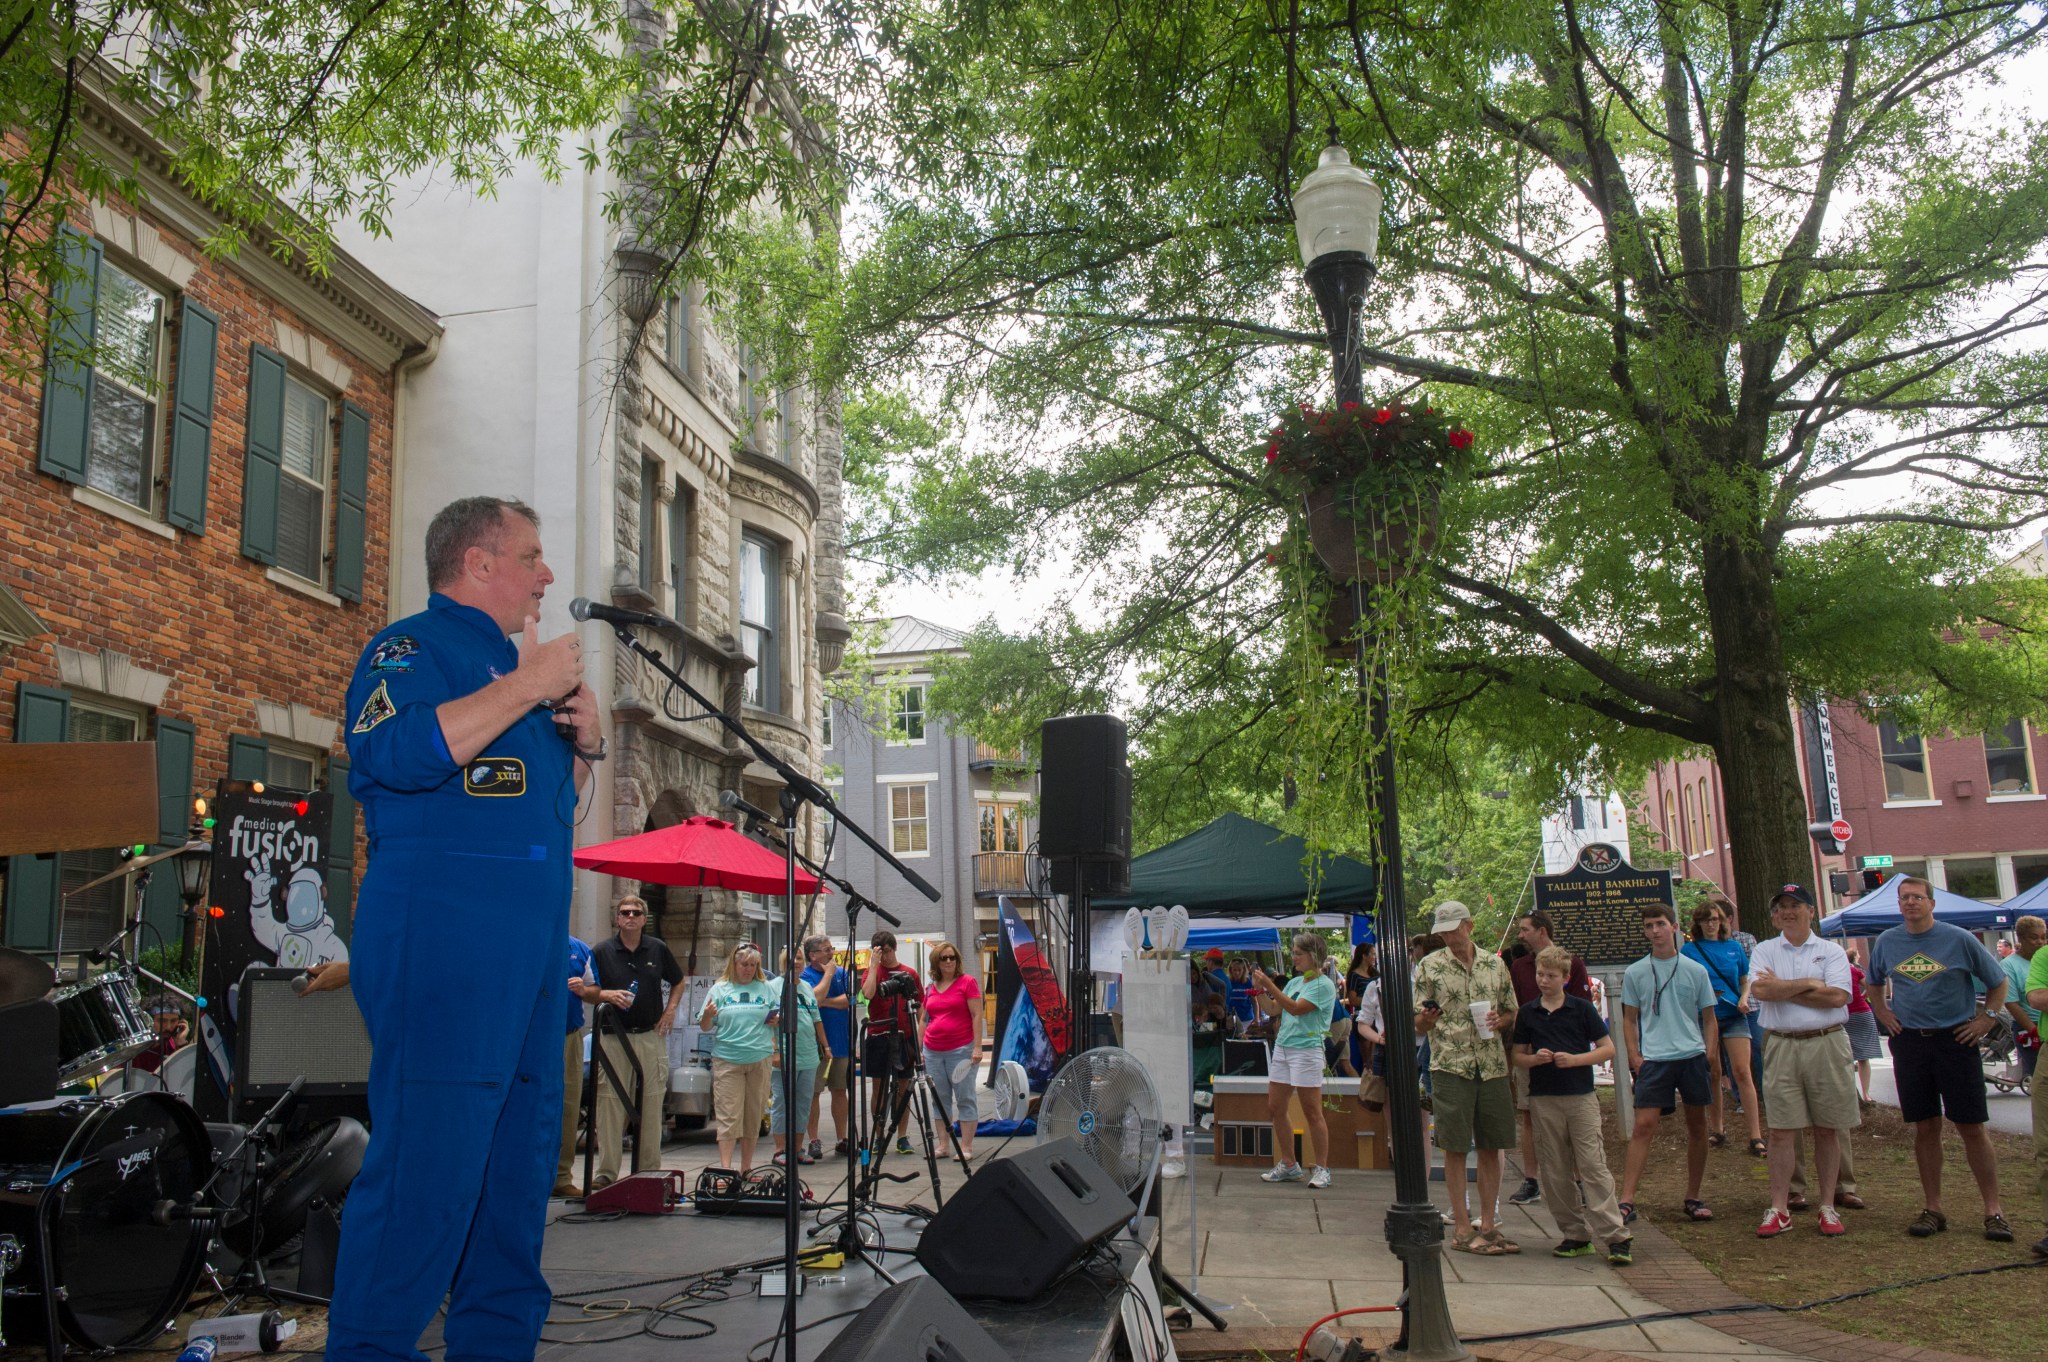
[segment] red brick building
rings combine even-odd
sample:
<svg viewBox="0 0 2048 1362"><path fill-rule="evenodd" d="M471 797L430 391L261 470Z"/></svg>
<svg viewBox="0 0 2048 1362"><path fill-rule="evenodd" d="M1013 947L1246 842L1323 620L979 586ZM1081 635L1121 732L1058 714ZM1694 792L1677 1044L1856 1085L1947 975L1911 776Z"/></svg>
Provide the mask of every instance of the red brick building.
<svg viewBox="0 0 2048 1362"><path fill-rule="evenodd" d="M1800 774L1813 822L1848 821L1852 836L1845 845L1814 843L1808 864L1783 870L1813 885L1824 913L1843 906L1863 892L1863 858L1890 856L1892 873L1915 873L1959 894L1996 903L2048 878L2048 737L2028 721L2015 720L1993 733L1924 735L1901 731L1888 720L1871 721L1843 702L1795 706L1800 743ZM1734 883L1720 773L1710 754L1660 763L1647 778L1637 811L1658 835L1660 848L1684 855L1682 875L1714 882L1733 895ZM2044 568L2038 544L2012 561L2016 569L2039 574Z"/></svg>
<svg viewBox="0 0 2048 1362"><path fill-rule="evenodd" d="M0 385L0 738L18 741L156 740L161 841L182 841L193 794L230 775L293 788L346 788L340 700L362 643L387 620L396 387L407 369L431 358L441 333L436 318L342 254L323 276L252 245L233 260L210 261L199 248L214 219L170 179L162 153L117 107L92 102L81 114L86 134L119 163L136 162L148 203L79 204L63 242L84 278L64 289L42 380ZM50 950L58 942L60 894L117 863L114 851L12 857L6 864L0 940L23 949ZM71 901L61 917L66 950L95 945L113 932L126 905L118 884ZM359 862L354 805L339 797L329 899L341 924ZM167 938L175 932L176 877L156 875L144 917Z"/></svg>

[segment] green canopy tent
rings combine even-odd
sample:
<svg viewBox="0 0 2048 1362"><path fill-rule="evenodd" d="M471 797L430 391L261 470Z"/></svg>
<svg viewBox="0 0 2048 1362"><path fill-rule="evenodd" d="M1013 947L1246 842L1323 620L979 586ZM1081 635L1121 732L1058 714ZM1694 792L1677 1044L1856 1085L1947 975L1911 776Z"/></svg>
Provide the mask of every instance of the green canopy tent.
<svg viewBox="0 0 2048 1362"><path fill-rule="evenodd" d="M1303 912L1309 888L1303 865L1306 850L1303 839L1236 813L1225 813L1198 831L1132 859L1129 892L1092 897L1091 909L1121 912L1126 908L1181 904L1192 917L1292 917ZM1344 856L1326 859L1315 911L1356 916L1362 922L1372 909L1374 873L1369 865Z"/></svg>

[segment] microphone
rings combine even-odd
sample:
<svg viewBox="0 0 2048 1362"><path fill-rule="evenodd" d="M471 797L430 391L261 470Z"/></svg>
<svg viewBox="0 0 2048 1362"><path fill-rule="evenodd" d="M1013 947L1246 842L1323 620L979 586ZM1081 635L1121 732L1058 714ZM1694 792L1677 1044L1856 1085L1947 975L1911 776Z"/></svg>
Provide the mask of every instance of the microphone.
<svg viewBox="0 0 2048 1362"><path fill-rule="evenodd" d="M737 791L726 789L720 792L720 803L724 808L741 812L772 826L777 825L774 816L743 798Z"/></svg>
<svg viewBox="0 0 2048 1362"><path fill-rule="evenodd" d="M583 596L572 599L569 607L572 618L580 622L595 620L620 625L637 625L661 629L673 629L677 627L673 621L662 615L625 609L594 602Z"/></svg>

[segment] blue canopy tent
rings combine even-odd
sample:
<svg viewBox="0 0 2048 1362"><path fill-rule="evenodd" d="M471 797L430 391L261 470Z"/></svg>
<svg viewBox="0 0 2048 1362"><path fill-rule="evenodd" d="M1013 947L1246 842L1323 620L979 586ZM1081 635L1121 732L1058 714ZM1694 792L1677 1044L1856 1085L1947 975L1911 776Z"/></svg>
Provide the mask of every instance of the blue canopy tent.
<svg viewBox="0 0 2048 1362"><path fill-rule="evenodd" d="M2010 899L2000 906L2002 911L2011 912L2015 918L2023 915L2048 916L2048 879L2044 879Z"/></svg>
<svg viewBox="0 0 2048 1362"><path fill-rule="evenodd" d="M1247 925L1212 927L1190 926L1186 948L1191 954L1200 955L1213 947L1227 952L1257 951L1278 952L1282 943L1279 928Z"/></svg>
<svg viewBox="0 0 2048 1362"><path fill-rule="evenodd" d="M1898 908L1898 878L1894 878L1841 911L1824 918L1819 924L1820 934L1830 937L1872 936L1904 922ZM1936 887L1934 891L1936 919L1971 931L2010 930L2019 913L2012 903L1992 905Z"/></svg>

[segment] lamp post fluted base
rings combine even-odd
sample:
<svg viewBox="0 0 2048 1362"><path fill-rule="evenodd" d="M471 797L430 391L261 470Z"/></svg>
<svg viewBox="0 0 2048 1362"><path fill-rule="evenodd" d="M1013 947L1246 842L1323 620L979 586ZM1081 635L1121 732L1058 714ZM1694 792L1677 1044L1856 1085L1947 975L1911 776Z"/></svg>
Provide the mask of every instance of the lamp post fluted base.
<svg viewBox="0 0 2048 1362"><path fill-rule="evenodd" d="M1463 1345L1452 1322L1442 1269L1443 1222L1435 1206L1426 1201L1419 1204L1397 1201L1387 1212L1384 1224L1389 1247L1402 1261L1404 1285L1402 1337L1381 1351L1380 1357L1398 1362L1473 1362L1474 1355Z"/></svg>

